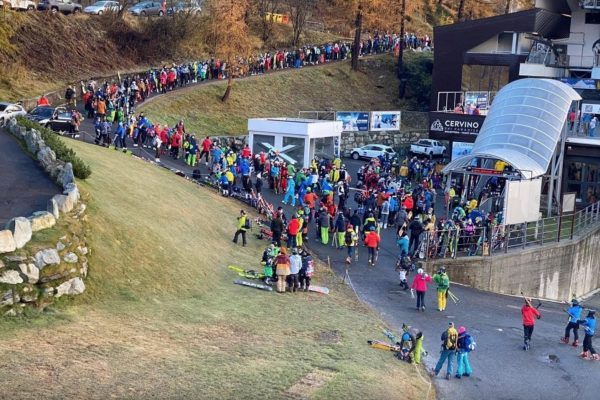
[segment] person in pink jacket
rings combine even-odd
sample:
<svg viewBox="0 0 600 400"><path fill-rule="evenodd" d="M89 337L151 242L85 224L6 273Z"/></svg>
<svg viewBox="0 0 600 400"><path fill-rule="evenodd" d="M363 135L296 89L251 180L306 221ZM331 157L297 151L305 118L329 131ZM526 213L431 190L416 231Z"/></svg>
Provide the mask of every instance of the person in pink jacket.
<svg viewBox="0 0 600 400"><path fill-rule="evenodd" d="M425 294L427 290L427 283L433 279L429 275L424 272L423 269L419 268L413 280L411 288L414 291L416 291L417 305L417 310L425 311L425 305L424 301L425 297Z"/></svg>

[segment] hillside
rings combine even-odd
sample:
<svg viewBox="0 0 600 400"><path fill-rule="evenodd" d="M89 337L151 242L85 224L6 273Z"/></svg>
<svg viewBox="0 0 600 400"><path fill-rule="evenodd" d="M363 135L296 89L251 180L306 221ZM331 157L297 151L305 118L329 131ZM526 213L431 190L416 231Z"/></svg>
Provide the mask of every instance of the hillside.
<svg viewBox="0 0 600 400"><path fill-rule="evenodd" d="M212 83L188 88L155 98L139 107L137 111L144 112L152 122L172 125L183 119L188 131L204 135L243 134L247 133L247 119L255 117L298 117L298 111L359 110L426 109L429 93L427 71L423 70L431 60L431 56L414 54L407 58L410 79L407 100L398 100L398 80L395 74L396 59L389 55L361 60L361 70L356 73L350 70L349 62L269 74L236 81L229 102L224 105L220 99L225 89L225 82Z"/></svg>
<svg viewBox="0 0 600 400"><path fill-rule="evenodd" d="M336 398L365 399L423 398L428 386L413 366L395 360L390 353L371 349L366 344L367 339L380 337L380 320L354 298L352 292L320 264L317 269L316 281L331 288L330 296L306 293L280 295L233 285L234 274L226 268L229 263L257 269L264 243L251 238L247 248L230 243L240 205L183 180L164 170L115 152L78 142L68 142L95 171L86 181L78 183L88 207L91 252L88 291L76 299L62 298L54 310L30 317L3 320L0 326L0 379L3 393L17 393L20 398L281 398L310 393L314 399Z"/></svg>

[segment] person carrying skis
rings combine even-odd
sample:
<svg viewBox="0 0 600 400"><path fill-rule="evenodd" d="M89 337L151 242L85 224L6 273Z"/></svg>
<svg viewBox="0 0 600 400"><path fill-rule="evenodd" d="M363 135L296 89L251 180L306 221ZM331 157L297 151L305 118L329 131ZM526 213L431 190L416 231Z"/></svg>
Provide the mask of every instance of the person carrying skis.
<svg viewBox="0 0 600 400"><path fill-rule="evenodd" d="M456 352L457 346L458 337L458 333L454 326L454 322L450 322L448 329L443 332L441 336L441 348L440 357L434 369L434 372L436 376L438 375L443 366L445 361L447 360L447 368L446 379L449 380L452 374L453 368L453 363Z"/></svg>
<svg viewBox="0 0 600 400"><path fill-rule="evenodd" d="M412 290L416 291L417 305L416 304L417 310L425 311L425 305L424 300L427 289L427 283L431 281L432 278L427 274L426 274L422 268L419 268L413 280L411 287Z"/></svg>
<svg viewBox="0 0 600 400"><path fill-rule="evenodd" d="M595 334L596 319L595 318L595 310L588 310L588 314L585 320L580 320L579 324L583 326L585 331L585 335L583 343L583 351L580 356L585 359L594 360L600 360L600 356L596 352L592 344L592 339Z"/></svg>
<svg viewBox="0 0 600 400"><path fill-rule="evenodd" d="M525 303L521 309L522 317L524 332L524 343L523 350L525 351L529 350L530 346L531 338L534 328L535 323L535 319L540 319L541 315L539 311L531 305L531 299L526 297L524 299Z"/></svg>
<svg viewBox="0 0 600 400"><path fill-rule="evenodd" d="M344 237L344 242L347 248L347 254L346 263L351 264L355 248L358 238L357 234L354 229L353 225L349 224L346 229Z"/></svg>
<svg viewBox="0 0 600 400"><path fill-rule="evenodd" d="M574 340L572 344L573 347L578 347L579 343L578 338L579 338L578 333L579 326L579 322L583 308L579 303L577 299L574 298L572 301L572 306L566 311L569 316L569 320L567 325L565 329L565 334L563 338L561 338L561 342L567 344L569 343L570 335L570 331L573 330Z"/></svg>
<svg viewBox="0 0 600 400"><path fill-rule="evenodd" d="M441 267L436 274L433 275L432 279L437 285L437 291L438 309L441 313L441 311L445 311L446 305L446 301L450 284L449 278L446 272L445 267Z"/></svg>
<svg viewBox="0 0 600 400"><path fill-rule="evenodd" d="M369 233L365 236L364 242L368 249L368 260L369 266L374 266L377 259L377 253L379 250L380 238L376 231L376 227L371 225Z"/></svg>
<svg viewBox="0 0 600 400"><path fill-rule="evenodd" d="M469 354L475 347L475 343L473 338L467 331L465 327L461 326L458 330L457 351L457 369L455 377L460 380L462 376L469 377L472 373L472 369L470 365L469 358Z"/></svg>

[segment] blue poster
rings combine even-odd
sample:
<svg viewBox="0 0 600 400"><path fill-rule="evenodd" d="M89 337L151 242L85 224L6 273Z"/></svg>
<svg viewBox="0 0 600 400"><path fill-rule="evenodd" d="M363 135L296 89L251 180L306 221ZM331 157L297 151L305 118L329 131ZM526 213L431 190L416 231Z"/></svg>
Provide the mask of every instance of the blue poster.
<svg viewBox="0 0 600 400"><path fill-rule="evenodd" d="M342 122L344 132L365 132L369 131L369 112L336 112L336 120Z"/></svg>

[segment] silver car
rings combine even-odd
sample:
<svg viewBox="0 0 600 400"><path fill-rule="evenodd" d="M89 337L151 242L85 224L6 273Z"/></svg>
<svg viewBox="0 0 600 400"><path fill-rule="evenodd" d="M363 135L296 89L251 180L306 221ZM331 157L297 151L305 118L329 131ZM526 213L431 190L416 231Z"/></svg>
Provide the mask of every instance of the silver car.
<svg viewBox="0 0 600 400"><path fill-rule="evenodd" d="M139 16L162 16L166 14L166 9L160 2L154 1L145 1L137 4L129 8L128 10L132 15Z"/></svg>
<svg viewBox="0 0 600 400"><path fill-rule="evenodd" d="M84 8L84 13L88 14L97 15L101 15L106 12L118 12L120 9L120 4L116 1L98 1L91 5Z"/></svg>

